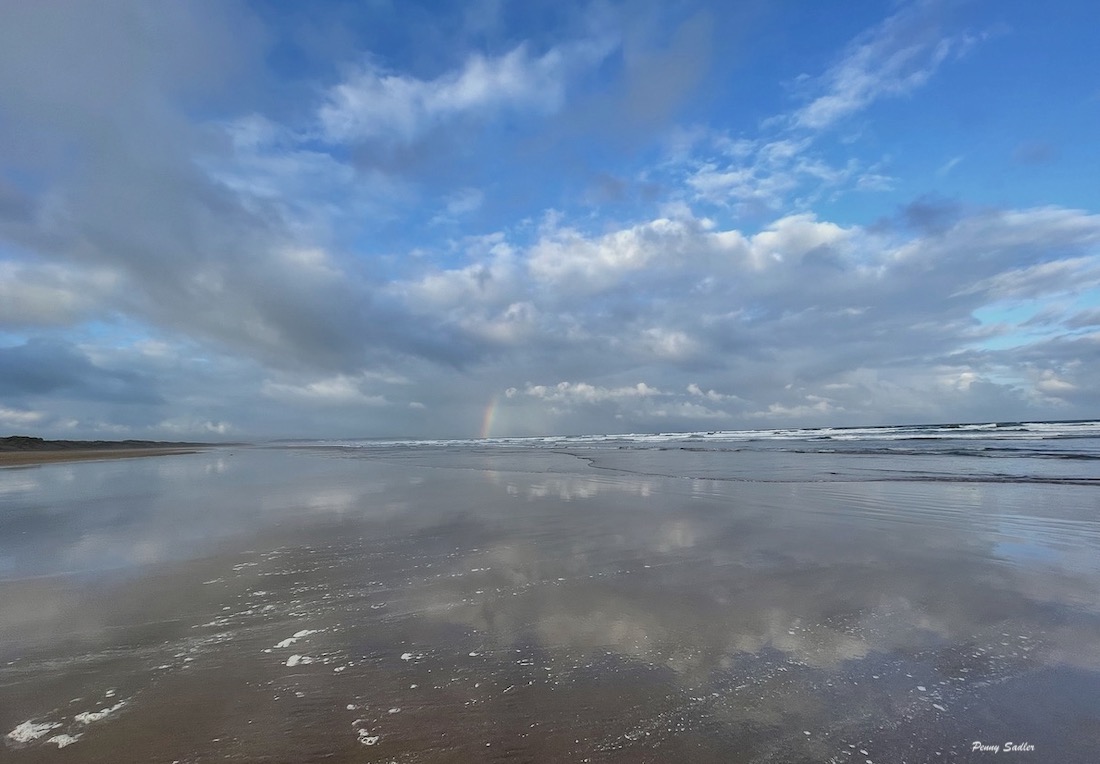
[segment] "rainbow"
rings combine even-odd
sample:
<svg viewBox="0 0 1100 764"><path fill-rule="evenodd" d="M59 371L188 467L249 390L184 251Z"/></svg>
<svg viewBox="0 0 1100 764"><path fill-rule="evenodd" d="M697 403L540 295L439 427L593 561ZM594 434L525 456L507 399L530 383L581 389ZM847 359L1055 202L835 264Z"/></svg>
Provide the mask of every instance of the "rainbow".
<svg viewBox="0 0 1100 764"><path fill-rule="evenodd" d="M490 437L494 419L498 406L498 396L494 394L490 399L483 414L482 426L479 437L483 439Z"/></svg>

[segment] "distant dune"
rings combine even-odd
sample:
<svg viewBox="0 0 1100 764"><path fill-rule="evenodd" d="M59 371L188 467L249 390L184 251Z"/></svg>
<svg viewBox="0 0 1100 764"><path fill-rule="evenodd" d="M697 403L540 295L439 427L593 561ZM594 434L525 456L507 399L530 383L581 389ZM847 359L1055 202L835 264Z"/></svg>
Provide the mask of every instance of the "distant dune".
<svg viewBox="0 0 1100 764"><path fill-rule="evenodd" d="M111 441L49 440L28 436L8 436L0 439L0 452L52 451L87 450L187 448L209 446L209 443L185 442L172 442L133 440Z"/></svg>
<svg viewBox="0 0 1100 764"><path fill-rule="evenodd" d="M109 441L46 440L42 438L27 436L0 437L0 466L11 465L24 465L44 462L137 457L189 453L215 445L210 443L131 440Z"/></svg>

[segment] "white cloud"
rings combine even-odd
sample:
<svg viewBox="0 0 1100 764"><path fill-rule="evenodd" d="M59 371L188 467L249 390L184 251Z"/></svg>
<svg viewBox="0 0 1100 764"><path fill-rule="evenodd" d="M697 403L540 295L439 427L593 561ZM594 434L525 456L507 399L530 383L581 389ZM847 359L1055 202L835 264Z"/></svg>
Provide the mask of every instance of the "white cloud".
<svg viewBox="0 0 1100 764"><path fill-rule="evenodd" d="M896 179L890 176L883 174L871 172L867 172L859 175L856 181L856 189L861 191L876 192L893 190L896 183Z"/></svg>
<svg viewBox="0 0 1100 764"><path fill-rule="evenodd" d="M461 319L460 324L465 331L495 344L516 346L533 337L538 327L540 316L538 310L530 301L512 303L498 313L490 315L471 316Z"/></svg>
<svg viewBox="0 0 1100 764"><path fill-rule="evenodd" d="M248 115L213 127L226 136L233 150L227 154L203 155L197 162L213 180L234 193L247 208L258 214L269 214L274 208L291 220L302 238L324 241L335 229L360 227L364 220L384 220L392 218L402 206L415 202L417 195L416 187L398 174L375 168L358 167L330 153L317 149L310 137L257 115Z"/></svg>
<svg viewBox="0 0 1100 764"><path fill-rule="evenodd" d="M1100 285L1100 262L1093 256L1066 259L1019 268L994 275L971 286L958 294L981 293L995 299L1029 299L1046 295L1080 291Z"/></svg>
<svg viewBox="0 0 1100 764"><path fill-rule="evenodd" d="M342 274L339 268L326 251L316 247L305 248L301 247L292 247L284 250L281 254L284 262L300 277L320 278L325 280L341 278Z"/></svg>
<svg viewBox="0 0 1100 764"><path fill-rule="evenodd" d="M607 41L583 41L550 49L541 56L533 56L523 43L502 56L490 57L477 53L470 55L460 69L444 73L433 79L419 79L410 75L392 72L369 62L329 91L325 103L318 112L324 139L338 143L375 140L399 143L411 143L433 127L466 115L485 115L507 108L546 113L555 111L563 103L568 76L573 71L596 63L611 51Z"/></svg>
<svg viewBox="0 0 1100 764"><path fill-rule="evenodd" d="M851 157L839 163L813 147L821 132L885 97L905 95L925 84L947 58L963 55L979 38L966 33L948 34L942 30L940 4L935 0L919 0L857 37L838 59L822 76L800 75L796 84L809 100L803 107L763 120L758 138L733 137L703 129L681 133L676 139L669 165L681 174L681 180L696 200L731 208L738 214L756 216L806 208L825 196L848 190L879 193L893 190L897 183L880 160L868 162ZM960 160L960 156L940 169L944 175ZM699 151L701 143L710 153Z"/></svg>
<svg viewBox="0 0 1100 764"><path fill-rule="evenodd" d="M743 205L755 202L768 209L778 206L779 201L799 185L799 179L793 174L760 169L752 166L720 166L713 161L703 165L687 179L687 185L696 192L696 197L719 205L733 200Z"/></svg>
<svg viewBox="0 0 1100 764"><path fill-rule="evenodd" d="M110 302L121 280L115 272L104 268L91 270L53 265L31 265L0 261L0 327L55 326L69 325L110 311Z"/></svg>
<svg viewBox="0 0 1100 764"><path fill-rule="evenodd" d="M775 221L763 231L750 238L750 254L752 264L758 269L764 268L775 262L795 262L814 250L842 245L852 236L852 232L830 222L819 222L813 214L805 213L785 217Z"/></svg>
<svg viewBox="0 0 1100 764"><path fill-rule="evenodd" d="M484 194L480 189L474 188L464 188L449 196L446 201L446 211L448 215L455 216L459 216L471 213L480 208L484 200Z"/></svg>
<svg viewBox="0 0 1100 764"><path fill-rule="evenodd" d="M346 375L338 375L301 384L265 380L262 387L262 395L272 399L292 403L311 405L332 406L364 405L369 406L383 406L389 404L384 396L367 394L362 390L362 380Z"/></svg>
<svg viewBox="0 0 1100 764"><path fill-rule="evenodd" d="M191 417L177 417L159 423L156 428L166 433L176 436L203 437L228 435L235 431L234 426L228 422L207 420Z"/></svg>
<svg viewBox="0 0 1100 764"><path fill-rule="evenodd" d="M733 411L746 419L826 423L863 414L871 421L950 419L952 411L1023 405L1028 372L999 352L983 351L964 366L950 359L990 339L1015 331L1010 325L988 332L973 319L974 311L1003 299L1028 282L1042 293L1079 294L1093 282L1081 277L1098 263L1092 251L1100 222L1080 211L1042 209L960 212L956 223L932 236L846 227L805 214L787 215L749 236L736 229L718 230L681 209L675 220L664 218L589 237L574 229L548 228L530 249L513 252L519 265L509 295L527 294L541 318L524 342L526 361L550 369L563 363L616 379L641 365L659 395L635 399L633 389L599 382L514 386L511 397L543 402L552 415L562 418L577 404L603 405L630 421L669 417L685 424L707 419L700 406L724 422ZM685 388L682 375L696 362L711 369ZM592 420L588 426L614 428L613 423ZM1026 262L1056 256L1048 265ZM631 312L642 297L646 311Z"/></svg>
<svg viewBox="0 0 1100 764"><path fill-rule="evenodd" d="M1036 383L1036 389L1045 394L1055 397L1072 393L1079 389L1076 385L1061 378L1052 370L1046 370L1041 373L1040 379Z"/></svg>
<svg viewBox="0 0 1100 764"><path fill-rule="evenodd" d="M486 309L500 309L517 301L521 287L519 283L520 275L514 252L501 233L472 239L466 254L475 262L462 268L430 270L418 279L394 282L386 290L396 298L405 301L410 309L418 313L434 314L440 311L472 311L483 316Z"/></svg>
<svg viewBox="0 0 1100 764"><path fill-rule="evenodd" d="M241 54L246 72L265 67L264 41L207 35L217 5L167 26L130 6L63 13L24 3L0 50L0 110L9 115L0 152L0 258L0 398L10 419L48 412L35 426L134 433L226 431L231 420L241 433L434 430L454 435L478 431L488 398L506 391L497 427L528 431L697 426L757 414L771 421L954 418L957 413L1057 405L1095 412L1098 345L1094 297L1082 292L1100 286L1100 216L1058 207L997 211L932 200L867 227L829 218L817 205L853 191L884 192L914 159L852 158L849 137L824 134L877 102L915 92L973 41L940 23L940 4L913 2L853 42L822 76L800 78L795 106L745 137L740 107L711 112L725 124L683 130L667 163L644 167L657 127L682 116L692 78L673 70L683 44L639 67L646 51L600 37L560 43L579 28L545 30L533 41L490 54L457 47L482 41L461 35L416 60L358 63L334 84L299 82L282 103L226 77L229 58ZM586 213L539 213L552 203L576 211L571 193L609 177L613 192ZM1022 327L1021 304L1045 300L1049 315L1040 328ZM58 326L111 319L67 341ZM595 11L569 17L593 30L613 15ZM705 52L686 45L689 56L714 86ZM519 40L502 17L493 40ZM872 205L829 204L849 216ZM474 223L498 234L466 237ZM456 61L450 71L412 69ZM959 149L931 158L929 172ZM868 123L856 138L877 136Z"/></svg>
<svg viewBox="0 0 1100 764"><path fill-rule="evenodd" d="M429 223L433 225L454 224L458 223L460 219L480 209L484 201L484 192L476 188L468 187L455 191L444 198L444 209L433 217Z"/></svg>
<svg viewBox="0 0 1100 764"><path fill-rule="evenodd" d="M734 401L742 400L737 395L727 394L720 393L713 389L709 389L705 391L696 383L691 383L686 387L686 391L692 396L701 397L713 402Z"/></svg>
<svg viewBox="0 0 1100 764"><path fill-rule="evenodd" d="M46 417L42 411L22 410L0 406L0 424L6 427L28 427L39 423Z"/></svg>
<svg viewBox="0 0 1100 764"><path fill-rule="evenodd" d="M573 365L614 377L639 364L650 365L659 380L673 379L687 364L704 362L726 370L688 389L679 402L725 402L719 390L736 390L741 399L772 417L833 414L859 407L859 389L835 405L792 395L778 401L760 400L774 380L786 374L812 375L819 383L800 394L834 398L827 386L848 384L835 375L848 364L871 357L884 364L908 363L911 358L937 359L995 335L981 332L971 313L1007 292L1007 285L1032 281L1043 288L1073 293L1088 285L1080 275L1097 261L1089 252L1100 225L1082 212L1046 209L972 213L933 237L871 232L799 214L779 218L755 234L717 228L681 206L673 219L665 217L590 236L552 220L528 249L515 249L500 237L463 269L432 273L401 291L426 316L436 316L472 336L522 349L524 364ZM594 382L531 387L528 397L561 405L586 399L611 402L615 388ZM1022 262L1054 252L1062 258L1036 272ZM765 368L753 364L759 355L770 358ZM896 395L878 383L880 395ZM645 312L633 307L643 298ZM664 410L671 413L674 393Z"/></svg>
<svg viewBox="0 0 1100 764"><path fill-rule="evenodd" d="M961 55L973 44L974 38L967 35L944 35L936 21L939 2L916 2L858 37L839 60L816 82L821 92L810 102L792 115L794 126L815 130L825 129L883 97L904 95L924 84L946 59L953 55Z"/></svg>
<svg viewBox="0 0 1100 764"><path fill-rule="evenodd" d="M805 208L825 195L851 189L866 192L887 191L893 189L894 179L883 172L881 162L868 165L852 157L839 165L830 162L814 149L812 138L804 137L796 140L782 135L759 141L739 141L732 144L725 135L705 135L701 138L712 149L710 154L682 157L671 165L682 173L682 181L695 200L730 208L741 214L757 215L772 214L782 209Z"/></svg>
<svg viewBox="0 0 1100 764"><path fill-rule="evenodd" d="M673 362L681 361L696 357L703 349L698 341L687 333L681 330L658 327L652 327L642 331L639 344L644 352L657 360Z"/></svg>
<svg viewBox="0 0 1100 764"><path fill-rule="evenodd" d="M631 386L611 388L584 383L573 383L564 381L552 386L538 385L528 385L524 391L527 396L550 402L570 404L584 403L617 402L648 398L661 395L661 391L641 382Z"/></svg>
<svg viewBox="0 0 1100 764"><path fill-rule="evenodd" d="M786 405L776 402L769 405L766 410L751 412L747 416L757 418L793 421L821 421L822 415L833 415L844 410L828 399L817 395L805 395L803 403L798 403L794 405Z"/></svg>
<svg viewBox="0 0 1100 764"><path fill-rule="evenodd" d="M937 367L938 379L939 386L958 391L969 391L975 383L981 381L981 376L971 368L947 368Z"/></svg>
<svg viewBox="0 0 1100 764"><path fill-rule="evenodd" d="M528 269L536 281L567 286L578 293L591 293L613 286L629 274L657 269L703 266L717 257L734 258L745 252L745 241L738 232L719 234L708 232L706 223L695 218L679 219L660 218L591 239L573 228L548 229L530 251L527 260Z"/></svg>
<svg viewBox="0 0 1100 764"><path fill-rule="evenodd" d="M945 177L949 174L965 159L965 155L958 155L950 159L942 165L936 170L936 175L940 177Z"/></svg>
<svg viewBox="0 0 1100 764"><path fill-rule="evenodd" d="M651 415L663 419L674 418L682 420L695 420L716 423L731 419L733 415L723 410L710 407L691 401L673 401L652 410Z"/></svg>

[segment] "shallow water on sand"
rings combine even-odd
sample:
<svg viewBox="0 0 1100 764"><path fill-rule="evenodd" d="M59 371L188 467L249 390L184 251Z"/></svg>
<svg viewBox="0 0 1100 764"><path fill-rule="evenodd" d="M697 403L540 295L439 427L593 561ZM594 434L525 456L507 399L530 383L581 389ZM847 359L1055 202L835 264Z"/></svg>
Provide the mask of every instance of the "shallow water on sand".
<svg viewBox="0 0 1100 764"><path fill-rule="evenodd" d="M0 469L0 761L353 761L868 762L989 761L992 745L1025 744L1018 761L1094 761L1100 742L1100 499L1093 461L1012 459L1010 467L966 464L943 454L882 454L542 448L465 445L461 447L222 449L187 456Z"/></svg>

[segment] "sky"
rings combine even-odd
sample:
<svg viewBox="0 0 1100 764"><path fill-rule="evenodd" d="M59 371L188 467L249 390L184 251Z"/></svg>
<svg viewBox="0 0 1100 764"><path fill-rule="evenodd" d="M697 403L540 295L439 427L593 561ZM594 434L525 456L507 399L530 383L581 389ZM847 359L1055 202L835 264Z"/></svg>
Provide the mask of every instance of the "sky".
<svg viewBox="0 0 1100 764"><path fill-rule="evenodd" d="M473 437L1092 418L1100 416L1100 70L1094 46L1100 8L1088 0L941 0L581 2L530 0L303 2L63 0L49 3L0 2L0 436L232 440L286 437Z"/></svg>

